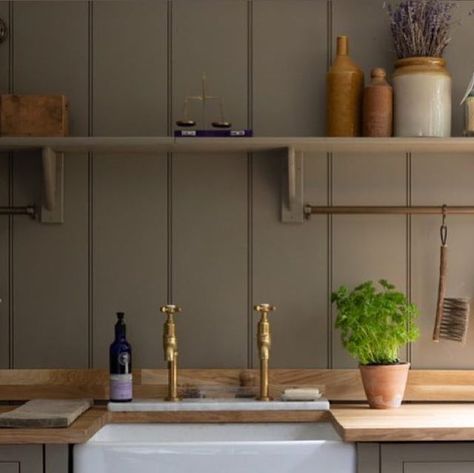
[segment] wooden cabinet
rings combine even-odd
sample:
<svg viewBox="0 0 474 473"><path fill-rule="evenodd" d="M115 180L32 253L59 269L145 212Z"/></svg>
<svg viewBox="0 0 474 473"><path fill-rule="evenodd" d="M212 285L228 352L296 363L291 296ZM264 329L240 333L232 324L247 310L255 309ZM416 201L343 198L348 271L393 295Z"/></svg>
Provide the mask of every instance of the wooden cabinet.
<svg viewBox="0 0 474 473"><path fill-rule="evenodd" d="M43 473L43 445L5 445L0 447L0 473Z"/></svg>
<svg viewBox="0 0 474 473"><path fill-rule="evenodd" d="M68 445L2 445L0 448L0 473L68 473L69 465L69 449Z"/></svg>
<svg viewBox="0 0 474 473"><path fill-rule="evenodd" d="M381 447L381 473L470 473L474 471L474 443L423 443L401 444L383 444Z"/></svg>
<svg viewBox="0 0 474 473"><path fill-rule="evenodd" d="M431 462L423 462L421 463L409 463L403 470L404 472L409 473L471 473L474 469L474 462L445 462L441 463Z"/></svg>
<svg viewBox="0 0 474 473"><path fill-rule="evenodd" d="M431 442L429 443L388 443L384 444L370 443L358 445L358 473L474 473L474 443L448 442Z"/></svg>

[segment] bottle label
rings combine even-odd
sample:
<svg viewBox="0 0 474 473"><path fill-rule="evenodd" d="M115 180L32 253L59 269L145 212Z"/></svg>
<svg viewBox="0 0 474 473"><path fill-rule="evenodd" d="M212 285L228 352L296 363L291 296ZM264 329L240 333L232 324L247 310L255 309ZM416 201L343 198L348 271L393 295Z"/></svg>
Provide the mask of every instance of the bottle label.
<svg viewBox="0 0 474 473"><path fill-rule="evenodd" d="M110 401L117 401L132 400L132 374L122 374L120 375L110 375Z"/></svg>
<svg viewBox="0 0 474 473"><path fill-rule="evenodd" d="M125 367L125 372L129 372L130 357L129 353L125 352L121 352L118 357L118 361L121 366Z"/></svg>

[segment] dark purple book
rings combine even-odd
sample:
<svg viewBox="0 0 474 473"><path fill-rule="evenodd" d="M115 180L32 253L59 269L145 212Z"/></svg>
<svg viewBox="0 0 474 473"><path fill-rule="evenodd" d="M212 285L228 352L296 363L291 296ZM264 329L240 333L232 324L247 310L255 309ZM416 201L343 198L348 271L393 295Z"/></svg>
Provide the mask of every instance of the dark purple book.
<svg viewBox="0 0 474 473"><path fill-rule="evenodd" d="M174 136L177 137L231 137L237 138L240 137L253 137L253 129L233 130L228 129L222 130L204 130L184 129L179 130L174 130Z"/></svg>

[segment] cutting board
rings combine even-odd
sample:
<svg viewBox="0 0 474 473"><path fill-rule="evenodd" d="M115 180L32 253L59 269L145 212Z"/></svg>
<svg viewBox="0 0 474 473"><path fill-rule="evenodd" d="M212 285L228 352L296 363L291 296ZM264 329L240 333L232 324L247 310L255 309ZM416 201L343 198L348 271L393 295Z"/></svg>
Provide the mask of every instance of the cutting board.
<svg viewBox="0 0 474 473"><path fill-rule="evenodd" d="M50 428L67 427L79 417L84 412L92 406L92 401L83 399L65 400L50 400L38 399L29 401L23 405L11 411L0 414L0 427L19 428Z"/></svg>

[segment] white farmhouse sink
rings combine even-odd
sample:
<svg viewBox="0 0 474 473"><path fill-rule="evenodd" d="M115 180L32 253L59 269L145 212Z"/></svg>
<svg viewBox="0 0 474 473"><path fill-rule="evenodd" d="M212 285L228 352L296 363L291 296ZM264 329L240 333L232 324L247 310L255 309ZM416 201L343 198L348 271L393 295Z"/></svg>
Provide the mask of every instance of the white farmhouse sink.
<svg viewBox="0 0 474 473"><path fill-rule="evenodd" d="M313 401L281 401L277 400L269 402L263 402L253 399L244 399L227 398L223 399L185 399L179 402L169 402L162 400L136 400L124 403L112 402L108 402L108 410L113 412L162 411L233 411L286 410L320 410L325 411L329 410L329 401L323 398Z"/></svg>
<svg viewBox="0 0 474 473"><path fill-rule="evenodd" d="M74 446L74 473L271 473L356 473L355 445L342 442L331 425L327 423L278 423L274 424L111 424L104 427L84 444Z"/></svg>

